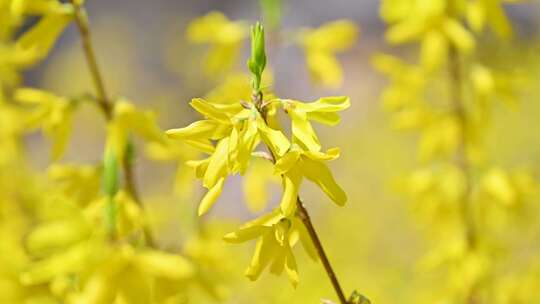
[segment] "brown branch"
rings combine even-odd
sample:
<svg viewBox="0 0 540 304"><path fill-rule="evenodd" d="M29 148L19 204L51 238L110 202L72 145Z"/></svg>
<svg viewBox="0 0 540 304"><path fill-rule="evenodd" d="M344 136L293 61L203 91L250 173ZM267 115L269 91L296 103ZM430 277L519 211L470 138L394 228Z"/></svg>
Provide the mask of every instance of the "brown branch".
<svg viewBox="0 0 540 304"><path fill-rule="evenodd" d="M343 290L327 256L323 246L317 233L314 227L310 216L299 197L297 199L297 213L299 217L302 221L307 230L310 237L314 245L318 255L328 276L337 295L339 299L341 304L347 304L348 302L345 297Z"/></svg>
<svg viewBox="0 0 540 304"><path fill-rule="evenodd" d="M97 101L107 121L111 121L113 117L113 102L108 96L102 75L99 68L91 38L91 33L89 28L87 15L83 7L75 0L70 0L70 1L74 8L74 12L75 22L79 31L86 60L97 97ZM142 202L139 197L135 181L135 177L131 162L131 161L127 156L122 161L122 165L127 192L131 195L135 202L142 208L143 206ZM155 247L156 244L148 227L146 225L143 231L146 241L150 247Z"/></svg>

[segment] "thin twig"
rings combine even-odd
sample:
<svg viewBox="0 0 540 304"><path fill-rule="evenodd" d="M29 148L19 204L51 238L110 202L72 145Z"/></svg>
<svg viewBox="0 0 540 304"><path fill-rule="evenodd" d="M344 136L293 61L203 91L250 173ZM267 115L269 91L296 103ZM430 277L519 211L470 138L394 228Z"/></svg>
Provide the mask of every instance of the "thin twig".
<svg viewBox="0 0 540 304"><path fill-rule="evenodd" d="M112 102L108 97L104 82L99 69L91 39L91 35L88 24L88 19L84 9L74 0L70 0L75 9L75 21L81 37L83 49L84 51L87 63L96 93L98 102L108 120L112 119Z"/></svg>
<svg viewBox="0 0 540 304"><path fill-rule="evenodd" d="M299 197L297 199L297 213L306 228L326 272L339 299L341 304L346 304L348 303L343 292L343 290L327 256L323 246L317 233L314 227L310 216Z"/></svg>
<svg viewBox="0 0 540 304"><path fill-rule="evenodd" d="M91 38L91 33L89 28L87 14L82 6L74 0L69 0L74 7L74 12L75 20L82 41L82 45L86 60L92 79L93 84L97 95L97 100L100 107L108 122L111 121L113 117L113 101L108 96L102 75L98 66ZM123 157L122 164L127 192L131 195L135 202L142 208L143 206L142 202L139 197L135 181L135 177L131 162L127 157ZM144 226L143 231L147 244L151 247L155 247L156 244L148 227Z"/></svg>

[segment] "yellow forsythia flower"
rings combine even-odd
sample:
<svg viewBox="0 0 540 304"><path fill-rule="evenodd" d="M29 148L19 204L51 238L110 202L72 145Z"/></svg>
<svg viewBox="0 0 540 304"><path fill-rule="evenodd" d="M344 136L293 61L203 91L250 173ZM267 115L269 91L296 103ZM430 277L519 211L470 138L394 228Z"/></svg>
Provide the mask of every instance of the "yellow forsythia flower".
<svg viewBox="0 0 540 304"><path fill-rule="evenodd" d="M281 274L285 270L292 284L296 286L299 280L298 276L296 260L291 250L299 240L306 251L311 258L317 260L317 254L301 221L295 217L286 217L277 209L269 213L243 225L239 229L224 236L225 241L233 243L240 243L254 239L258 239L254 254L250 265L246 271L246 276L252 280L256 280L266 267L270 267L270 272L277 275Z"/></svg>
<svg viewBox="0 0 540 304"><path fill-rule="evenodd" d="M67 145L72 128L72 115L75 105L75 103L63 97L57 96L48 92L30 88L20 88L15 93L15 99L21 103L32 107L32 112L31 114L32 120L31 124L35 124L35 126L42 126L45 134L53 140L52 159L57 160L63 155Z"/></svg>
<svg viewBox="0 0 540 304"><path fill-rule="evenodd" d="M331 87L337 87L343 83L343 74L341 66L336 58L336 54L351 48L356 42L358 34L358 28L353 22L346 20L339 20L324 24L318 28L314 29L305 29L300 36L299 42L305 52L307 65L313 80L321 85Z"/></svg>
<svg viewBox="0 0 540 304"><path fill-rule="evenodd" d="M210 49L205 60L205 70L210 76L230 69L236 61L243 40L248 37L248 27L242 22L231 21L220 12L210 12L210 13L191 22L186 31L187 39L193 43L210 45Z"/></svg>

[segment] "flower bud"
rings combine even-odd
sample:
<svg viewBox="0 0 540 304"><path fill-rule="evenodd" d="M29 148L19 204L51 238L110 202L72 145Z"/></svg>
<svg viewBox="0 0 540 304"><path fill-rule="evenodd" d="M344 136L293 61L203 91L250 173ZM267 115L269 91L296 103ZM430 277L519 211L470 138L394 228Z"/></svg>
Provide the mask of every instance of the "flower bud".
<svg viewBox="0 0 540 304"><path fill-rule="evenodd" d="M248 61L248 66L249 70L253 73L254 77L253 86L254 90L259 91L262 74L264 70L266 63L265 44L264 33L264 29L262 25L257 21L256 25L251 28L251 57Z"/></svg>

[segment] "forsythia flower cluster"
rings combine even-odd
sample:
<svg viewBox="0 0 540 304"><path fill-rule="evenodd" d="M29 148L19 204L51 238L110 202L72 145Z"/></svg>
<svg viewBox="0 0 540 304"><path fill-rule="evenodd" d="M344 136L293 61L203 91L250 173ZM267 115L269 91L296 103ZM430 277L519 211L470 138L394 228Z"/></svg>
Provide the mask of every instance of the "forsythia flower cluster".
<svg viewBox="0 0 540 304"><path fill-rule="evenodd" d="M464 1L444 0L422 1L386 0L382 2L381 16L389 25L385 38L392 44L419 42L419 64L410 64L390 55L377 55L374 59L374 66L390 78L390 85L384 90L382 98L385 109L392 113L392 123L397 129L416 131L419 135L419 157L424 167L412 173L403 185L416 203L414 209L428 220L429 229L438 241L436 246L421 263L421 267L430 269L442 266L448 275L448 286L431 300L443 303L514 303L512 299L521 299L527 296L501 288L499 268L505 260L493 253L500 244L499 237L512 222L512 215L524 206L527 199L536 189L536 183L528 172L506 170L489 162L482 146L482 134L486 127L491 107L498 101L512 103L519 79L510 74L490 69L475 52L478 47L477 37L489 29L501 38L509 38L513 30L503 7L503 1ZM531 299L535 296L529 292Z"/></svg>
<svg viewBox="0 0 540 304"><path fill-rule="evenodd" d="M205 214L214 204L221 193L228 176L237 174L244 175L249 169L255 159L262 158L273 163L274 175L281 178L283 193L279 207L264 215L240 227L240 229L225 236L225 240L234 243L258 239L254 255L246 274L251 279L256 280L264 268L269 266L271 272L279 274L285 270L293 284L297 284L298 276L296 263L292 248L300 241L310 256L316 259L317 255L305 228L297 214L299 203L299 188L304 178L313 182L333 201L340 206L346 203L347 198L344 192L334 179L326 163L339 157L339 149L335 148L324 151L312 126L312 121L328 125L336 125L340 119L338 112L350 107L349 97L327 97L308 103L287 99L277 98L262 91L261 81L266 64L266 56L264 48L264 31L259 24L252 29L252 53L247 65L254 76L251 84L252 94L246 99L236 96L214 94L209 100L198 98L193 99L190 105L205 118L195 122L186 127L166 131L169 138L182 141L209 155L207 158L190 161L189 165L194 168L197 176L208 190L199 205L199 215ZM291 135L287 136L279 125L276 115L281 110L288 114L291 121Z"/></svg>

